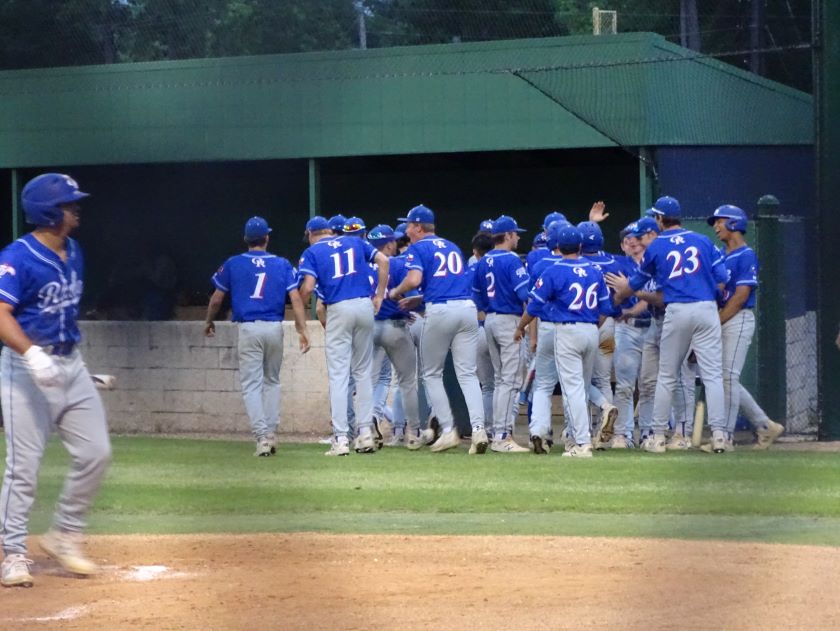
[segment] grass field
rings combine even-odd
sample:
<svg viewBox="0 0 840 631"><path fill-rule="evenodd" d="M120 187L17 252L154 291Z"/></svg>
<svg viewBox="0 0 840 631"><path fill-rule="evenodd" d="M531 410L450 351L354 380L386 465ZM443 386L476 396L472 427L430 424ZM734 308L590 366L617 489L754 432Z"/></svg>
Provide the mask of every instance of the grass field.
<svg viewBox="0 0 840 631"><path fill-rule="evenodd" d="M606 452L587 462L526 454L468 457L464 450L437 454L389 448L374 455L325 458L322 444L282 444L276 457L259 459L252 456L252 443L119 436L113 440L114 462L91 516L91 533L325 532L435 534L522 534L700 538L840 545L840 454L784 451L742 452L720 456L689 452L656 456L630 451ZM52 441L41 471L39 495L31 519L32 533L45 531L69 461L59 442ZM0 454L5 455L5 444L0 440Z"/></svg>

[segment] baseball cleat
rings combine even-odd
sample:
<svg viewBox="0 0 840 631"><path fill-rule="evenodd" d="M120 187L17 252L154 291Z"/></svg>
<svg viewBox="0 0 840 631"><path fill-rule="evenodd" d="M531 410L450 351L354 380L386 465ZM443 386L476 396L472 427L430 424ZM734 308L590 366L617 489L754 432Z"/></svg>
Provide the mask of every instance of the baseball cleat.
<svg viewBox="0 0 840 631"><path fill-rule="evenodd" d="M503 439L493 441L490 446L491 451L499 453L525 453L529 451L528 449L517 444L509 434Z"/></svg>
<svg viewBox="0 0 840 631"><path fill-rule="evenodd" d="M57 561L67 572L82 576L89 576L97 573L99 568L95 563L86 558L81 549L81 535L74 533L63 532L52 528L40 538L40 547L47 555Z"/></svg>
<svg viewBox="0 0 840 631"><path fill-rule="evenodd" d="M471 455L480 455L485 453L489 444L487 433L482 427L478 429L473 429L470 448L468 453Z"/></svg>
<svg viewBox="0 0 840 631"><path fill-rule="evenodd" d="M347 456L349 453L349 440L345 437L331 438L331 448L323 454L327 456Z"/></svg>
<svg viewBox="0 0 840 631"><path fill-rule="evenodd" d="M376 443L373 435L369 433L368 434L360 435L354 440L354 448L357 453L375 453L377 449Z"/></svg>
<svg viewBox="0 0 840 631"><path fill-rule="evenodd" d="M550 447L544 443L543 438L537 435L533 435L529 438L532 445L534 455L548 455L550 451Z"/></svg>
<svg viewBox="0 0 840 631"><path fill-rule="evenodd" d="M609 443L614 434L614 426L618 416L618 411L617 407L608 403L601 409L601 420L595 436L598 443Z"/></svg>
<svg viewBox="0 0 840 631"><path fill-rule="evenodd" d="M614 435L610 442L610 449L631 449L635 447L632 439L622 435Z"/></svg>
<svg viewBox="0 0 840 631"><path fill-rule="evenodd" d="M273 433L269 433L271 434L267 434L265 438L267 439L270 447L270 451L272 455L276 454L277 449L276 445L277 445L276 435Z"/></svg>
<svg viewBox="0 0 840 631"><path fill-rule="evenodd" d="M260 457L269 457L273 454L271 443L267 437L262 437L257 441L256 445L256 449L254 455Z"/></svg>
<svg viewBox="0 0 840 631"><path fill-rule="evenodd" d="M454 427L448 431L441 433L440 437L429 447L432 452L439 452L460 446L460 437L457 429Z"/></svg>
<svg viewBox="0 0 840 631"><path fill-rule="evenodd" d="M433 438L430 444L434 443L440 438L441 432L440 422L436 416L430 416L428 423L428 427L433 433Z"/></svg>
<svg viewBox="0 0 840 631"><path fill-rule="evenodd" d="M379 419L375 416L373 416L372 421L372 430L374 438L375 445L377 450L381 449L384 444L384 440L383 435L380 429L379 423Z"/></svg>
<svg viewBox="0 0 840 631"><path fill-rule="evenodd" d="M666 452L666 441L664 435L658 434L653 434L647 437L644 447L644 450L649 453L656 453L658 454Z"/></svg>
<svg viewBox="0 0 840 631"><path fill-rule="evenodd" d="M683 436L679 434L673 434L666 444L666 450L686 450L690 449L691 445L690 441Z"/></svg>
<svg viewBox="0 0 840 631"><path fill-rule="evenodd" d="M29 569L33 562L23 554L8 554L0 566L0 585L7 587L32 587L34 582Z"/></svg>
<svg viewBox="0 0 840 631"><path fill-rule="evenodd" d="M755 430L757 442L753 445L753 449L758 450L766 450L785 430L784 426L773 421L768 421L766 427L757 429Z"/></svg>
<svg viewBox="0 0 840 631"><path fill-rule="evenodd" d="M588 458L593 458L592 445L588 443L581 445L575 445L561 454L561 457Z"/></svg>
<svg viewBox="0 0 840 631"><path fill-rule="evenodd" d="M701 445L700 450L706 453L730 453L735 451L734 442L730 439L724 440L723 451L715 451L713 447L713 443L708 443Z"/></svg>
<svg viewBox="0 0 840 631"><path fill-rule="evenodd" d="M406 436L406 447L410 450L417 450L424 446L432 443L435 435L431 429L424 429L422 430L417 430L412 432L412 435Z"/></svg>

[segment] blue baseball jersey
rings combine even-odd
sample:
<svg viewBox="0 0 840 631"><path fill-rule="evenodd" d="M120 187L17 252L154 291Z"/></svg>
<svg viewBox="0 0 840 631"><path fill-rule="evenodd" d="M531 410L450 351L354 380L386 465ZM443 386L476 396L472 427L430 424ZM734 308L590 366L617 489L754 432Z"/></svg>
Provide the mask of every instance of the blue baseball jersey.
<svg viewBox="0 0 840 631"><path fill-rule="evenodd" d="M629 256L615 256L614 258L617 264L619 273L623 274L625 277L630 278L639 271L639 265L633 257ZM635 306L640 300L634 295L632 295L625 300L618 306L622 310L628 310ZM645 317L643 315L636 317Z"/></svg>
<svg viewBox="0 0 840 631"><path fill-rule="evenodd" d="M377 251L369 242L353 236L339 236L320 240L305 250L299 262L299 274L313 276L317 284L317 294L327 305L351 299L371 296L370 268L369 263L374 261Z"/></svg>
<svg viewBox="0 0 840 631"><path fill-rule="evenodd" d="M755 251L745 245L729 253L722 253L727 273L727 278L723 292L721 304L725 304L733 295L738 286L750 286L750 294L743 308L754 308L756 300L756 288L758 284L758 274L759 266Z"/></svg>
<svg viewBox="0 0 840 631"><path fill-rule="evenodd" d="M686 303L715 300L717 296L717 284L726 282L726 269L719 251L706 236L681 228L674 228L662 232L647 248L640 264L640 269L630 280L630 286L634 291L642 288L649 280L654 279L663 292L665 303Z"/></svg>
<svg viewBox="0 0 840 631"><path fill-rule="evenodd" d="M259 251L250 251L229 258L210 279L217 289L231 295L232 321L237 322L270 321L280 321L284 319L286 297L289 291L296 290L298 285L293 267L285 258Z"/></svg>
<svg viewBox="0 0 840 631"><path fill-rule="evenodd" d="M616 274L621 271L619 264L613 256L604 252L584 255L582 258L589 261L591 263L604 274L609 273ZM621 316L621 307L616 305L613 300L614 295L614 291L608 288L610 295L610 301L611 309L609 315L615 317Z"/></svg>
<svg viewBox="0 0 840 631"><path fill-rule="evenodd" d="M480 310L491 313L522 315L523 305L527 300L530 287L530 277L520 259L514 252L498 249L487 253L476 265L472 282L473 297Z"/></svg>
<svg viewBox="0 0 840 631"><path fill-rule="evenodd" d="M597 323L600 315L608 315L610 310L610 296L602 272L583 258L564 260L548 266L536 282L530 294L532 300L528 305L528 313L534 317L538 314L543 321Z"/></svg>
<svg viewBox="0 0 840 631"><path fill-rule="evenodd" d="M533 270L538 261L553 254L547 247L542 247L530 251L526 256L526 268L532 275L535 279L537 277Z"/></svg>
<svg viewBox="0 0 840 631"><path fill-rule="evenodd" d="M400 284L404 279L407 273L405 256L395 256L389 258L389 275L387 289L389 291ZM377 320L391 320L405 319L409 313L399 308L398 302L388 298L386 292L386 297L383 301L379 311L374 318ZM413 296L419 293L415 290L406 293L406 296Z"/></svg>
<svg viewBox="0 0 840 631"><path fill-rule="evenodd" d="M37 345L43 346L64 343L78 343L82 337L77 325L78 312L83 288L83 256L78 243L69 237L66 241L67 262L62 261L61 257L41 243L30 233L12 243L0 252L0 300L13 306L13 314L25 334Z"/></svg>
<svg viewBox="0 0 840 631"><path fill-rule="evenodd" d="M564 260L562 256L549 252L549 255L543 257L536 261L532 268L528 267L530 274L531 286L529 290L529 296L534 287L535 283L544 272L547 267ZM542 317L541 313L542 305L541 303L531 300L528 306L528 312L535 317Z"/></svg>
<svg viewBox="0 0 840 631"><path fill-rule="evenodd" d="M471 286L464 259L460 249L452 242L434 235L428 235L410 246L406 252L406 269L411 270L419 270L423 274L420 289L426 303L430 304L471 298Z"/></svg>

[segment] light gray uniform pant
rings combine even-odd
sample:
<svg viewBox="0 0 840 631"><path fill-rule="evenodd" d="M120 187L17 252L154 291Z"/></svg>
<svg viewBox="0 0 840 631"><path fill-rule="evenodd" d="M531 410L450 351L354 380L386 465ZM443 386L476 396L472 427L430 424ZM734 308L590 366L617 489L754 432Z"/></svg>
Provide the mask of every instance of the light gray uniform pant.
<svg viewBox="0 0 840 631"><path fill-rule="evenodd" d="M407 327L407 320L381 320L375 321L374 330L374 351L377 355L385 354L392 364L397 376L397 384L402 396L402 404L407 425L409 429L417 429L419 425L419 420L415 348Z"/></svg>
<svg viewBox="0 0 840 631"><path fill-rule="evenodd" d="M769 418L739 381L755 328L755 317L752 309L743 309L722 326L723 387L726 412L727 432L735 432L739 408L754 427L766 426Z"/></svg>
<svg viewBox="0 0 840 631"><path fill-rule="evenodd" d="M532 393L532 405L531 418L529 430L532 435L536 435L542 438L548 438L551 427L551 398L558 380L556 363L554 353L554 343L555 323L540 321L538 326L537 341L537 347L535 357L535 375Z"/></svg>
<svg viewBox="0 0 840 631"><path fill-rule="evenodd" d="M240 323L238 329L238 349L241 390L254 437L258 440L265 435L275 433L279 422L281 406L281 396L280 373L284 351L283 322L257 321Z"/></svg>
<svg viewBox="0 0 840 631"><path fill-rule="evenodd" d="M555 324L554 345L556 368L563 395L564 412L567 428L571 427L571 434L577 444L591 443L590 421L587 391L591 381L598 350L598 328L595 324L583 323Z"/></svg>
<svg viewBox="0 0 840 631"><path fill-rule="evenodd" d="M641 328L635 326L631 323L620 323L615 324L615 350L614 361L616 381L616 387L613 401L618 410L618 415L614 430L616 435L622 435L628 438L633 438L634 420L634 406L633 397L642 362L642 349L649 327Z"/></svg>
<svg viewBox="0 0 840 631"><path fill-rule="evenodd" d="M689 303L672 303L667 306L661 335L659 371L654 402L653 420L655 433L663 434L668 426L675 390L680 387L680 370L690 350L694 350L705 389L709 424L713 431L726 431L726 426L721 365L722 361L721 329L717 306L714 301Z"/></svg>
<svg viewBox="0 0 840 631"><path fill-rule="evenodd" d="M467 299L427 305L420 342L420 352L424 380L433 411L438 417L444 431L448 431L455 423L443 382L443 371L447 355L451 348L455 372L467 406L471 424L474 429L483 428L485 423L481 391L476 372L478 327L476 307L472 300Z"/></svg>
<svg viewBox="0 0 840 631"><path fill-rule="evenodd" d="M607 317L598 329L599 335L599 346L592 377L592 384L603 397L602 401L613 404L613 395L611 383L613 368L614 350L615 322L612 317Z"/></svg>
<svg viewBox="0 0 840 631"><path fill-rule="evenodd" d="M492 431L496 434L507 432L512 434L513 426L512 414L514 406L518 401L519 393L523 386L527 364L522 352L522 342L513 340L521 316L507 314L487 313L484 327L490 356L495 376L493 404Z"/></svg>
<svg viewBox="0 0 840 631"><path fill-rule="evenodd" d="M490 355L487 337L486 333L480 325L477 341L477 349L476 368L482 394L483 406L485 419L493 419L493 407L495 384L495 375L492 361Z"/></svg>
<svg viewBox="0 0 840 631"><path fill-rule="evenodd" d="M86 525L86 516L110 462L111 450L103 404L79 352L75 350L70 356L52 357L62 372L62 384L46 388L38 387L28 373L21 356L8 348L4 348L0 357L0 397L4 419L6 442L6 467L0 499L0 537L5 554L26 553L29 514L34 500L41 458L51 433L56 429L71 458L71 467L56 507L54 527L66 532L81 533Z"/></svg>
<svg viewBox="0 0 840 631"><path fill-rule="evenodd" d="M357 431L372 426L372 381L371 376L374 315L372 301L368 298L356 298L327 305L325 344L327 368L330 387L330 400L333 431L336 436L350 437L347 412L349 383L351 372L355 383L356 393L355 406Z"/></svg>

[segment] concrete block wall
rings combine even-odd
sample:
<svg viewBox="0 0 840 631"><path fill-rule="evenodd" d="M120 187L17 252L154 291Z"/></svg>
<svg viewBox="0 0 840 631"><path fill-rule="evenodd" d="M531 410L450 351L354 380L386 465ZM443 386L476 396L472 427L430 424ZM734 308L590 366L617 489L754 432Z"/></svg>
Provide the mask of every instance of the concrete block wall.
<svg viewBox="0 0 840 631"><path fill-rule="evenodd" d="M115 391L101 391L112 432L121 433L238 433L249 434L250 428L240 393L237 351L238 329L233 323L217 323L215 338L204 338L202 321L132 322L85 321L81 323L83 338L81 350L91 373L114 374L118 379ZM298 350L298 338L292 322L284 322L284 358L281 373L282 401L280 432L329 433L330 423L323 329L317 321L307 323L312 349L304 356Z"/></svg>

